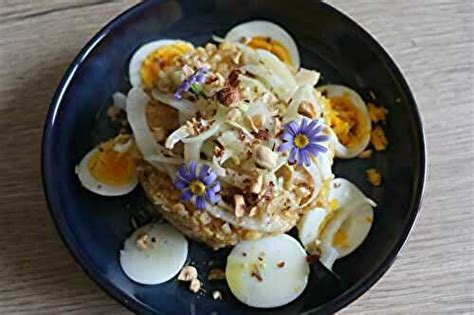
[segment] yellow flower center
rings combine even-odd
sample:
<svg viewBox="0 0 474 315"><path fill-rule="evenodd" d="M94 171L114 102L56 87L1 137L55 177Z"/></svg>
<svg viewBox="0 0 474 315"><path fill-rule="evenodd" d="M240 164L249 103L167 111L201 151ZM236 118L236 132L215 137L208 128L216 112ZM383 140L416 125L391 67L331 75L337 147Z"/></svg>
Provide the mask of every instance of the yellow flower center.
<svg viewBox="0 0 474 315"><path fill-rule="evenodd" d="M297 148L301 149L305 147L309 144L309 140L308 137L302 134L298 134L294 139L294 144Z"/></svg>
<svg viewBox="0 0 474 315"><path fill-rule="evenodd" d="M200 196L204 195L206 188L206 187L203 182L202 182L198 180L193 180L189 185L189 187L191 191L194 195Z"/></svg>

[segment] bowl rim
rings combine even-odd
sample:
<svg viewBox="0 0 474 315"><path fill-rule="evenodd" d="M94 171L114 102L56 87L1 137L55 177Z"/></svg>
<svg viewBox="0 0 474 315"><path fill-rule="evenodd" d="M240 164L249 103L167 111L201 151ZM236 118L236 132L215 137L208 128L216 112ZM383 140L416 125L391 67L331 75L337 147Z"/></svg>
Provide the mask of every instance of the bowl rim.
<svg viewBox="0 0 474 315"><path fill-rule="evenodd" d="M41 149L41 162L42 184L48 208L56 229L71 255L86 274L100 287L118 302L133 312L159 314L165 314L141 301L133 298L128 298L127 294L114 285L108 278L97 270L94 265L85 258L84 254L71 231L61 210L56 206L57 201L51 191L55 189L50 186L48 175L53 167L50 155L52 143L51 137L56 119L56 115L66 91L77 70L88 55L107 35L137 10L143 10L147 7L162 1L143 1L127 9L110 21L89 40L76 56L65 72L56 90L49 106L43 130ZM420 143L418 161L419 166L418 179L415 189L413 206L410 212L401 236L390 251L388 256L381 262L374 272L355 283L342 294L334 299L314 309L301 314L315 314L319 312L335 313L354 301L367 291L381 278L394 262L407 240L416 220L417 215L421 208L425 192L428 165L426 143L422 119L414 97L401 71L387 52L370 33L344 13L324 2L318 0L318 4L346 21L349 25L358 31L361 35L384 60L403 90L408 102L412 107L416 133Z"/></svg>

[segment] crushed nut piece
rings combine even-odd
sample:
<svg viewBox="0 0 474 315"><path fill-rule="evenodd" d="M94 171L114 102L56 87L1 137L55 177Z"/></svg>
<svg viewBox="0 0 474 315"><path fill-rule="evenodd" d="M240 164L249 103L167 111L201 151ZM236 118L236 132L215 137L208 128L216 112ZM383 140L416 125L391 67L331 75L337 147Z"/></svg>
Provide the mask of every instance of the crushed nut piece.
<svg viewBox="0 0 474 315"><path fill-rule="evenodd" d="M374 186L378 187L379 186L380 186L382 178L381 174L375 169L373 168L366 170L367 180L368 182Z"/></svg>
<svg viewBox="0 0 474 315"><path fill-rule="evenodd" d="M371 157L372 155L372 151L373 150L370 149L366 150L360 153L358 156L359 159L367 159Z"/></svg>
<svg viewBox="0 0 474 315"><path fill-rule="evenodd" d="M266 119L265 121L265 116L264 116L260 114L257 114L252 117L253 123L258 129L262 128L264 126Z"/></svg>
<svg viewBox="0 0 474 315"><path fill-rule="evenodd" d="M212 294L212 296L214 300L220 300L222 299L222 295L221 292L216 290L217 291L213 291Z"/></svg>
<svg viewBox="0 0 474 315"><path fill-rule="evenodd" d="M233 87L238 87L239 81L239 76L241 73L242 72L238 69L235 69L231 71L228 76L228 84Z"/></svg>
<svg viewBox="0 0 474 315"><path fill-rule="evenodd" d="M258 207L257 206L253 206L250 210L249 215L249 217L253 217L257 215L258 209Z"/></svg>
<svg viewBox="0 0 474 315"><path fill-rule="evenodd" d="M268 169L273 169L276 165L278 157L278 154L267 147L262 145L258 145L255 149L255 154L256 162L257 166Z"/></svg>
<svg viewBox="0 0 474 315"><path fill-rule="evenodd" d="M262 191L263 183L263 176L261 175L259 175L256 180L252 185L250 189L250 192L253 193L258 194Z"/></svg>
<svg viewBox="0 0 474 315"><path fill-rule="evenodd" d="M311 119L315 118L316 116L316 111L314 108L313 104L309 103L311 102L304 101L302 102L301 102L298 108L298 113Z"/></svg>
<svg viewBox="0 0 474 315"><path fill-rule="evenodd" d="M148 242L148 235L145 233L140 233L137 237L136 241L136 245L139 250L145 250L149 249Z"/></svg>
<svg viewBox="0 0 474 315"><path fill-rule="evenodd" d="M252 271L251 276L256 278L258 281L262 282L263 280L263 278L260 271L258 266L256 265L258 264L254 264L254 267Z"/></svg>
<svg viewBox="0 0 474 315"><path fill-rule="evenodd" d="M187 282L190 281L197 279L198 275L197 269L195 267L191 266L186 266L184 267L183 267L178 276L178 280Z"/></svg>
<svg viewBox="0 0 474 315"><path fill-rule="evenodd" d="M261 140L265 140L263 141L269 140L271 136L269 132L265 130L259 130L256 132L252 132L252 136L253 134L255 138Z"/></svg>
<svg viewBox="0 0 474 315"><path fill-rule="evenodd" d="M232 231L229 224L228 223L224 223L221 227L221 230L226 234L231 234L232 232Z"/></svg>
<svg viewBox="0 0 474 315"><path fill-rule="evenodd" d="M306 259L308 263L312 263L318 261L320 257L318 256L320 255L308 255L306 258Z"/></svg>
<svg viewBox="0 0 474 315"><path fill-rule="evenodd" d="M192 135L194 136L202 133L208 130L210 127L212 123L202 119L197 119L193 117L191 120L186 122L188 132Z"/></svg>
<svg viewBox="0 0 474 315"><path fill-rule="evenodd" d="M241 195L236 194L235 196L234 194L235 212L236 217L242 217L245 213L246 206L245 203L244 197Z"/></svg>
<svg viewBox="0 0 474 315"><path fill-rule="evenodd" d="M275 126L274 130L275 136L278 136L283 132L284 128L283 128L281 120L278 118L276 118L275 121Z"/></svg>
<svg viewBox="0 0 474 315"><path fill-rule="evenodd" d="M221 280L225 279L225 274L224 270L223 270L219 268L215 268L211 269L208 275L208 280Z"/></svg>
<svg viewBox="0 0 474 315"><path fill-rule="evenodd" d="M248 123L250 126L252 130L252 131L256 133L259 130L254 123L254 122L251 116L247 115L246 114L245 118Z"/></svg>
<svg viewBox="0 0 474 315"><path fill-rule="evenodd" d="M279 262L277 264L278 269L279 268L283 268L285 266L285 262L283 261Z"/></svg>
<svg viewBox="0 0 474 315"><path fill-rule="evenodd" d="M194 293L196 293L200 290L201 286L201 282L196 278L197 279L192 279L190 283L189 290Z"/></svg>
<svg viewBox="0 0 474 315"><path fill-rule="evenodd" d="M240 98L238 88L228 85L226 86L225 86L217 92L217 100L225 106L229 107L237 103Z"/></svg>

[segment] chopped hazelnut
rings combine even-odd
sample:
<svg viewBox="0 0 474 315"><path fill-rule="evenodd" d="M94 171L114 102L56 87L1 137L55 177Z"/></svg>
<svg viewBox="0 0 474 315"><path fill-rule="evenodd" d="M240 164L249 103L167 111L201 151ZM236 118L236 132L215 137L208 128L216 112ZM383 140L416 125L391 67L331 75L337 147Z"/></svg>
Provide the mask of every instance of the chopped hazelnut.
<svg viewBox="0 0 474 315"><path fill-rule="evenodd" d="M196 278L197 279L192 279L190 283L189 290L194 293L196 293L200 290L201 286L201 282Z"/></svg>
<svg viewBox="0 0 474 315"><path fill-rule="evenodd" d="M262 128L265 123L265 116L264 116L260 114L257 114L252 117L253 124L259 129Z"/></svg>
<svg viewBox="0 0 474 315"><path fill-rule="evenodd" d="M278 269L279 268L283 268L285 266L285 262L283 261L279 262L277 264Z"/></svg>
<svg viewBox="0 0 474 315"><path fill-rule="evenodd" d="M198 273L196 268L192 266L187 266L183 267L178 276L178 280L187 282L190 281L197 279Z"/></svg>
<svg viewBox="0 0 474 315"><path fill-rule="evenodd" d="M222 295L221 292L216 290L217 291L213 291L212 294L212 296L214 300L220 300L222 299Z"/></svg>
<svg viewBox="0 0 474 315"><path fill-rule="evenodd" d="M248 123L250 126L253 132L258 132L259 129L258 129L254 123L254 122L251 116L247 115L246 114L245 118Z"/></svg>
<svg viewBox="0 0 474 315"><path fill-rule="evenodd" d="M252 185L250 189L250 192L253 193L258 194L262 191L263 183L263 176L261 175L259 175L256 180Z"/></svg>
<svg viewBox="0 0 474 315"><path fill-rule="evenodd" d="M236 218L237 217L242 217L245 213L246 206L245 203L244 196L236 194L238 195L234 195L235 211Z"/></svg>
<svg viewBox="0 0 474 315"><path fill-rule="evenodd" d="M311 119L314 119L316 116L316 112L313 105L311 103L304 101L305 102L301 102L298 108L298 113Z"/></svg>
<svg viewBox="0 0 474 315"><path fill-rule="evenodd" d="M278 157L278 154L267 147L262 145L258 145L255 150L256 162L257 166L268 169L273 169L276 165Z"/></svg>
<svg viewBox="0 0 474 315"><path fill-rule="evenodd" d="M238 89L229 85L227 85L217 92L217 97L218 101L224 105L229 107L238 102L240 98Z"/></svg>
<svg viewBox="0 0 474 315"><path fill-rule="evenodd" d="M139 234L136 240L136 245L139 250L145 250L149 249L148 242L148 235L145 233L141 234Z"/></svg>
<svg viewBox="0 0 474 315"><path fill-rule="evenodd" d="M222 269L218 268L214 268L212 269L211 269L208 275L208 280L221 280L225 279L225 273Z"/></svg>

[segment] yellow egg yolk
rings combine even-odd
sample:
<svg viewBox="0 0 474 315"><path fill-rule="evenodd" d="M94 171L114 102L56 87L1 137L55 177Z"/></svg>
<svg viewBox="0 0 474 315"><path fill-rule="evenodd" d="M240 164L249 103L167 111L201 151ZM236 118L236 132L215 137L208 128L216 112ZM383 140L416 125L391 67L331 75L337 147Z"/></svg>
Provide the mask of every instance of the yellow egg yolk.
<svg viewBox="0 0 474 315"><path fill-rule="evenodd" d="M342 229L341 229L334 235L333 240L333 246L341 248L347 247L348 246L347 239L347 233Z"/></svg>
<svg viewBox="0 0 474 315"><path fill-rule="evenodd" d="M349 148L353 147L359 144L366 134L366 125L364 117L355 107L348 96L344 95L345 96L334 97L330 99L330 105L328 117L329 119L329 124L336 134L340 142L345 146Z"/></svg>
<svg viewBox="0 0 474 315"><path fill-rule="evenodd" d="M190 44L182 42L177 43L169 45L162 46L147 56L142 63L140 71L140 75L143 83L146 89L151 89L160 71L165 67L172 65L176 59L185 53L193 48Z"/></svg>
<svg viewBox="0 0 474 315"><path fill-rule="evenodd" d="M136 170L134 157L128 152L119 153L113 150L113 143L108 142L101 145L95 154L92 155L87 164L88 171L98 182L110 185L121 185L129 183L132 180Z"/></svg>
<svg viewBox="0 0 474 315"><path fill-rule="evenodd" d="M263 49L268 51L272 53L278 57L282 61L287 64L291 66L292 64L292 59L290 54L286 47L279 42L269 37L258 36L251 38L250 42L246 44L255 49Z"/></svg>

